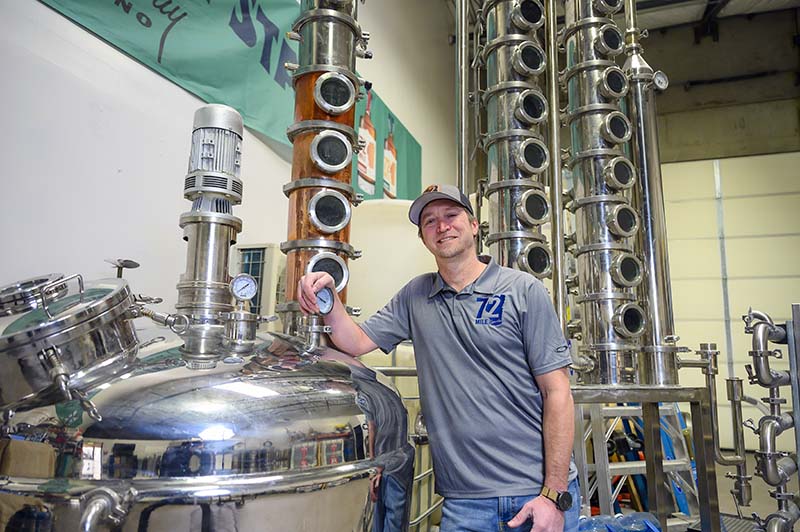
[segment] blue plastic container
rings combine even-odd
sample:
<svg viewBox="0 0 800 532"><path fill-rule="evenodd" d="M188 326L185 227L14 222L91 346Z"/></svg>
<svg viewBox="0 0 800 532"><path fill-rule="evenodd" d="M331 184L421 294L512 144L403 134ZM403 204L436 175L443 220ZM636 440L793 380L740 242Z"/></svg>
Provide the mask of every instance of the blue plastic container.
<svg viewBox="0 0 800 532"><path fill-rule="evenodd" d="M601 515L587 518L582 516L579 521L578 532L623 532L616 518L612 516Z"/></svg>
<svg viewBox="0 0 800 532"><path fill-rule="evenodd" d="M657 518L652 514L648 512L638 512L630 514L617 516L617 521L621 532L661 532L661 527Z"/></svg>

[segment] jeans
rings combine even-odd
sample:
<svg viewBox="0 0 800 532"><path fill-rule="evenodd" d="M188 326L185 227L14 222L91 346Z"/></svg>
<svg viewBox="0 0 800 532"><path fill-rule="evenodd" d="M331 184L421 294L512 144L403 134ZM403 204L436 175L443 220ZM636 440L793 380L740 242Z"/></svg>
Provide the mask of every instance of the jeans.
<svg viewBox="0 0 800 532"><path fill-rule="evenodd" d="M447 498L443 504L441 528L441 532L529 532L532 526L530 520L519 527L509 528L506 524L519 512L523 505L537 496L537 495L503 497L477 499L459 499ZM570 510L565 512L564 532L577 532L580 512L580 493L577 480L573 480L568 487L573 499L573 504Z"/></svg>

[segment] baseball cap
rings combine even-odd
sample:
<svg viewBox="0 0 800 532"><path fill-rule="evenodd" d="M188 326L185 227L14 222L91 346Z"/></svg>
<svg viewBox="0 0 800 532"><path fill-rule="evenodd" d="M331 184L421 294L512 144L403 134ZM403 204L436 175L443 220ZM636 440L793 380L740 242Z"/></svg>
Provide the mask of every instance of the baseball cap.
<svg viewBox="0 0 800 532"><path fill-rule="evenodd" d="M426 206L433 201L442 199L452 201L460 205L466 209L470 215L474 215L472 207L467 196L463 193L454 185L429 185L423 192L412 204L409 210L409 218L411 222L418 226L421 213Z"/></svg>

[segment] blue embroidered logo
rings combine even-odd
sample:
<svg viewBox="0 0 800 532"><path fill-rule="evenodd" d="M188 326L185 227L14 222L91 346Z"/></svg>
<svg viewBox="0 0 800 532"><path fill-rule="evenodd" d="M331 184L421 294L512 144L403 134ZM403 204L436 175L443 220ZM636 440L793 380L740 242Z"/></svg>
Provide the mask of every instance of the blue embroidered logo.
<svg viewBox="0 0 800 532"><path fill-rule="evenodd" d="M489 297L480 297L476 298L481 305L476 315L475 324L482 325L487 325L498 326L502 324L503 308L506 296L504 295L496 295Z"/></svg>

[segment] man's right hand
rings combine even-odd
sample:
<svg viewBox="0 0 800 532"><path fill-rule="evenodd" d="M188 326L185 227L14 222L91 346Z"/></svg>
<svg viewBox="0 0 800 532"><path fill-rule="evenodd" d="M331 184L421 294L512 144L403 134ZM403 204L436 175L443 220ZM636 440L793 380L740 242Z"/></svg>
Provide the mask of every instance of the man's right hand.
<svg viewBox="0 0 800 532"><path fill-rule="evenodd" d="M316 294L324 287L329 287L332 291L336 300L338 301L338 294L336 293L334 280L331 275L325 272L312 272L301 277L298 283L297 297L301 310L304 314L310 314L312 313L319 314L320 310L317 304Z"/></svg>

